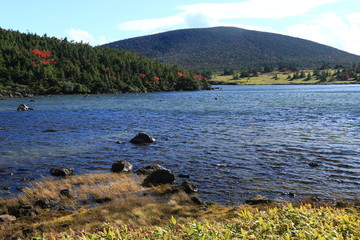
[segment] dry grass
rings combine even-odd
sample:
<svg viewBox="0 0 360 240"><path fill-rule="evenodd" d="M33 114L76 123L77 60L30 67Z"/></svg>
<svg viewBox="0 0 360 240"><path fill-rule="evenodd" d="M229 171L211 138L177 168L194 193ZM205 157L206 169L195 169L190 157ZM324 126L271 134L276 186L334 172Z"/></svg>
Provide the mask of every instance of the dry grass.
<svg viewBox="0 0 360 240"><path fill-rule="evenodd" d="M0 239L8 239L14 236L26 239L30 236L40 236L45 232L50 235L55 235L61 232L71 229L78 231L85 229L90 230L100 226L107 222L111 222L120 225L130 224L143 226L148 225L157 225L169 219L172 214L189 217L192 213L194 206L190 204L190 197L186 194L181 192L176 194L164 194L170 190L170 185L163 185L158 187L148 188L141 187L143 176L138 176L134 174L94 173L92 174L76 175L64 178L57 178L43 179L24 189L24 193L16 198L10 199L0 199L0 213L4 214L7 213L11 214L13 210L25 205L29 205L34 206L34 203L40 199L52 199L57 203L58 207L42 208L35 206L36 216L28 217L20 217L14 222L4 225L0 225ZM71 198L60 195L60 191L64 189L71 189Z"/></svg>

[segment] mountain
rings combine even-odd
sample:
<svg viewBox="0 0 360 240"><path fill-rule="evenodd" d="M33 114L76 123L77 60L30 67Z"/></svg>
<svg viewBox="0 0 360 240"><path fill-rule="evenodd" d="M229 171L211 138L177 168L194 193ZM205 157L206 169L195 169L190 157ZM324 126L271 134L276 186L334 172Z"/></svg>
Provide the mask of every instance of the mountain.
<svg viewBox="0 0 360 240"><path fill-rule="evenodd" d="M173 64L190 69L205 70L222 70L225 68L244 69L250 67L257 67L267 65L293 64L302 67L318 67L324 64L351 64L355 62L360 62L360 56L348 53L325 45L302 39L278 34L256 31L247 30L233 27L215 27L211 28L188 29L171 31L147 36L133 38L114 42L104 45L104 46L113 48L129 50L164 63Z"/></svg>
<svg viewBox="0 0 360 240"><path fill-rule="evenodd" d="M26 34L15 31L0 29L0 95L8 96L15 93L16 95L47 94L105 93L165 91L182 90L197 90L211 87L209 83L201 76L178 67L172 65L162 64L150 59L128 51L99 47L92 47L86 44L70 42L66 39L59 39L54 37L40 36L31 33Z"/></svg>

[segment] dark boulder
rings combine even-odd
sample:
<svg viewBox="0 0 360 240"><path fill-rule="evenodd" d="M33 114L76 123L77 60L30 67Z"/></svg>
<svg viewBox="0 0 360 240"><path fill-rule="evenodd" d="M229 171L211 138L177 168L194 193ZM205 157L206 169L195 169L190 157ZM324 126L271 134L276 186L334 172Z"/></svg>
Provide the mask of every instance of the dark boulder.
<svg viewBox="0 0 360 240"><path fill-rule="evenodd" d="M93 197L95 202L99 204L102 204L107 203L113 200L109 197Z"/></svg>
<svg viewBox="0 0 360 240"><path fill-rule="evenodd" d="M73 196L72 189L62 189L62 191L61 189L59 193L60 195L61 196L67 198L73 198Z"/></svg>
<svg viewBox="0 0 360 240"><path fill-rule="evenodd" d="M185 181L180 185L182 186L184 191L188 194L194 193L198 191L197 187L193 182L189 181Z"/></svg>
<svg viewBox="0 0 360 240"><path fill-rule="evenodd" d="M145 144L154 143L156 141L155 138L152 137L146 133L142 132L141 132L139 133L138 133L135 137L130 140L130 143L137 144Z"/></svg>
<svg viewBox="0 0 360 240"><path fill-rule="evenodd" d="M50 173L54 176L65 176L73 174L74 170L74 168L66 167L62 167L58 168L54 168L50 169Z"/></svg>
<svg viewBox="0 0 360 240"><path fill-rule="evenodd" d="M37 212L35 208L31 205L20 205L22 206L10 208L9 210L9 214L13 215L17 217L30 216L32 217L37 215Z"/></svg>
<svg viewBox="0 0 360 240"><path fill-rule="evenodd" d="M60 201L58 199L46 198L42 198L44 199L39 199L35 201L34 206L37 206L43 209L50 208L54 208L59 206Z"/></svg>
<svg viewBox="0 0 360 240"><path fill-rule="evenodd" d="M133 166L130 162L123 160L119 160L121 161L117 161L112 164L111 171L114 172L132 172L133 170Z"/></svg>
<svg viewBox="0 0 360 240"><path fill-rule="evenodd" d="M204 205L205 203L206 202L199 197L195 196L191 198L191 200L194 204L199 205Z"/></svg>
<svg viewBox="0 0 360 240"><path fill-rule="evenodd" d="M151 165L144 167L140 169L136 172L139 175L149 175L155 171L160 170L165 170L169 171L169 170L162 166L158 164L151 164Z"/></svg>
<svg viewBox="0 0 360 240"><path fill-rule="evenodd" d="M257 195L245 201L245 203L252 205L261 204L267 204L272 203L272 200L268 199L266 196L261 195Z"/></svg>
<svg viewBox="0 0 360 240"><path fill-rule="evenodd" d="M34 110L33 108L29 107L28 106L24 104L20 104L17 109L17 111L21 111Z"/></svg>
<svg viewBox="0 0 360 240"><path fill-rule="evenodd" d="M143 182L142 185L146 187L156 186L164 184L170 184L174 183L175 179L175 175L173 174L168 170L156 170L146 177Z"/></svg>

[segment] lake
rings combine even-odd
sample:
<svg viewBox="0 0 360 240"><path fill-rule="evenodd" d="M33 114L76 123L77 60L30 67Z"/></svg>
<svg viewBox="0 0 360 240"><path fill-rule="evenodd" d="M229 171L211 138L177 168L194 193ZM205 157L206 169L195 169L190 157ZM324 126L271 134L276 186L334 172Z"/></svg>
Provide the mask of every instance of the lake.
<svg viewBox="0 0 360 240"><path fill-rule="evenodd" d="M322 199L352 199L360 197L360 85L288 85L284 86L221 86L222 90L187 92L173 92L138 94L41 97L0 100L0 196L12 196L20 192L15 188L27 186L27 182L50 175L49 168L63 166L74 167L76 174L95 172L109 172L113 162L117 160L129 160L137 169L152 163L158 163L172 170L176 174L190 175L190 180L197 184L201 195L205 200L228 204L240 203L258 193L273 199L293 199L316 196ZM142 130L156 138L157 143L145 146L132 145L129 140ZM16 108L22 103L34 107L34 111L17 112ZM291 198L287 193L296 193L295 198ZM308 165L315 162L316 167ZM186 179L176 178L180 182Z"/></svg>

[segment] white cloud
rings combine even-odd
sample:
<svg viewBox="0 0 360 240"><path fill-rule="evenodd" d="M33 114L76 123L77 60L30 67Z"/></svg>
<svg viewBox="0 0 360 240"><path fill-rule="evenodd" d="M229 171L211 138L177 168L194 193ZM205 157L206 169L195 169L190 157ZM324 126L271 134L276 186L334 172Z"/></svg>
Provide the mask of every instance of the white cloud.
<svg viewBox="0 0 360 240"><path fill-rule="evenodd" d="M250 0L237 3L229 3L209 4L207 3L190 5L180 6L177 8L185 11L185 15L196 12L200 12L219 19L236 19L251 18L274 19L287 17L292 16L297 16L301 15L318 6L329 3L339 1L339 0L267 0Z"/></svg>
<svg viewBox="0 0 360 240"><path fill-rule="evenodd" d="M307 39L324 44L332 46L356 54L360 55L360 12L355 13L344 16L339 16L333 13L325 13L321 15L317 19L307 22L301 24L297 24L292 26L288 28L286 34Z"/></svg>
<svg viewBox="0 0 360 240"><path fill-rule="evenodd" d="M100 37L99 41L99 45L103 45L103 44L107 43L107 41L105 37L103 36L101 37Z"/></svg>
<svg viewBox="0 0 360 240"><path fill-rule="evenodd" d="M70 29L66 31L67 34L70 39L75 41L76 42L81 42L88 43L90 44L95 42L95 40L93 36L88 32L84 30L78 29Z"/></svg>
<svg viewBox="0 0 360 240"><path fill-rule="evenodd" d="M192 28L201 27L209 27L219 25L218 19L217 19L202 12L196 12L187 14L186 15L184 18L186 25L186 27Z"/></svg>
<svg viewBox="0 0 360 240"><path fill-rule="evenodd" d="M154 19L140 20L133 21L129 21L118 25L118 28L122 30L137 31L149 32L153 32L161 30L166 30L170 27L182 24L185 22L184 18L183 18L179 16L176 16L172 17Z"/></svg>

